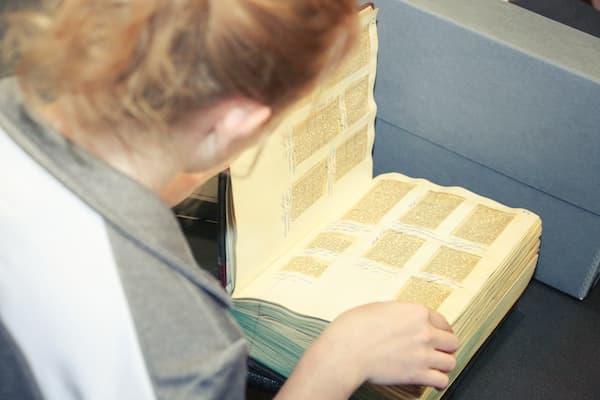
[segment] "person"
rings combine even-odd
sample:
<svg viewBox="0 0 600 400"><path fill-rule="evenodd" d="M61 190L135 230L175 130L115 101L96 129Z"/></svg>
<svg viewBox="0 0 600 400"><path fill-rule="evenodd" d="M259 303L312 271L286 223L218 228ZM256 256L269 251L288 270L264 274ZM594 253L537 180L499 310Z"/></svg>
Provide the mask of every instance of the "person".
<svg viewBox="0 0 600 400"><path fill-rule="evenodd" d="M227 311L230 301L218 283L197 266L169 207L262 137L263 128L283 114L288 105L319 82L353 46L358 32L355 0L64 0L45 2L43 8L11 15L4 45L15 66L15 76L0 83L0 157L3 169L0 202L0 321L28 369L29 385L45 399L235 399L244 397L247 349L240 330ZM442 315L417 304L382 302L358 306L335 319L304 355L276 398L285 399L346 399L365 381L377 384L417 384L444 388L454 366L458 340Z"/></svg>

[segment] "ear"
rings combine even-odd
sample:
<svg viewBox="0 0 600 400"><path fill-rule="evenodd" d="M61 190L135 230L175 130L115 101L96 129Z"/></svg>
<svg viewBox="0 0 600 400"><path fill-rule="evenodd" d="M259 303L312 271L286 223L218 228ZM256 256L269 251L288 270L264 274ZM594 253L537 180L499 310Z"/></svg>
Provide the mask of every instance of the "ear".
<svg viewBox="0 0 600 400"><path fill-rule="evenodd" d="M269 121L272 112L270 107L255 101L240 97L237 97L220 102L209 109L201 110L191 116L180 132L186 132L183 136L176 135L177 138L184 137L184 139L178 142L179 153L186 172L195 172L211 170L218 168L225 168L229 162L244 150L252 145L260 138L264 125Z"/></svg>
<svg viewBox="0 0 600 400"><path fill-rule="evenodd" d="M240 147L248 147L260 137L261 129L271 117L271 108L255 101L243 98L239 98L226 102L221 105L222 109L218 119L214 126L214 132L217 136L223 147L219 146L223 150L227 149L226 153L241 151Z"/></svg>

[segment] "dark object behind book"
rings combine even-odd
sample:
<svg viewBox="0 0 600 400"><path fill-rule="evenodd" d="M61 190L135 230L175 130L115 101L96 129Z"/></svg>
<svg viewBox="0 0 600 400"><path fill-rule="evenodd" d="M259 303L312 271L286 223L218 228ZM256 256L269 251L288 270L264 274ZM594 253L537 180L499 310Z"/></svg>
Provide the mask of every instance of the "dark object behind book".
<svg viewBox="0 0 600 400"><path fill-rule="evenodd" d="M579 0L511 0L510 2L551 19L579 30L600 38L600 11L596 10L590 3Z"/></svg>
<svg viewBox="0 0 600 400"><path fill-rule="evenodd" d="M217 251L219 222L218 213L218 206L216 203L194 199L188 199L176 207L174 211L191 247L197 262L203 268L207 270L213 275L218 277L219 273L217 266Z"/></svg>

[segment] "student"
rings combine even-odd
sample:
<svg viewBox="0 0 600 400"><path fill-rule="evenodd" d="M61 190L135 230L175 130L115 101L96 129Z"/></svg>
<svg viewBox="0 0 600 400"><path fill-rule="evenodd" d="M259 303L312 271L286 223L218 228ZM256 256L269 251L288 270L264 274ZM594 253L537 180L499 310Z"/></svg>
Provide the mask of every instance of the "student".
<svg viewBox="0 0 600 400"><path fill-rule="evenodd" d="M0 83L0 159L2 163L0 206L0 321L28 369L30 389L46 399L235 399L244 397L247 348L240 331L227 311L230 301L217 282L198 268L167 203L179 200L261 137L261 129L285 111L285 107L313 86L348 52L357 35L355 0L48 0L46 10L12 15L6 45L15 55L16 77ZM346 399L365 380L380 384L419 384L444 388L448 383L447 373L453 369L458 342L446 320L436 312L414 304L386 302L361 306L338 317L306 353L277 398L318 399Z"/></svg>

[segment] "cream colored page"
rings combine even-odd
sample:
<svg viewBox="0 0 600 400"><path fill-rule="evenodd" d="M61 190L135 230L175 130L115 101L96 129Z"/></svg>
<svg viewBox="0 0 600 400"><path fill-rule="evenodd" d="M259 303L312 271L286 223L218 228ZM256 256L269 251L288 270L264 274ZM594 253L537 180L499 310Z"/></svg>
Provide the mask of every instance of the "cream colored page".
<svg viewBox="0 0 600 400"><path fill-rule="evenodd" d="M374 197L364 197L349 211L337 211L338 219L298 244L289 255L278 260L264 274L245 289L236 294L235 298L258 298L280 304L296 312L331 320L345 310L364 303L396 299L423 303L439 311L452 322L456 321L467 305L505 261L507 255L521 244L539 224L539 217L525 210L509 208L460 188L444 188L423 180L409 178L399 174L386 174L374 179L370 192Z"/></svg>
<svg viewBox="0 0 600 400"><path fill-rule="evenodd" d="M293 107L264 143L244 153L231 167L232 185L237 236L236 249L236 291L246 285L297 241L306 237L313 230L328 222L339 208L351 205L369 185L372 177L372 162L371 153L374 137L374 124L376 107L373 96L376 69L377 39L375 22L376 12L372 10L361 14L363 31L358 49L339 70L313 93Z"/></svg>

